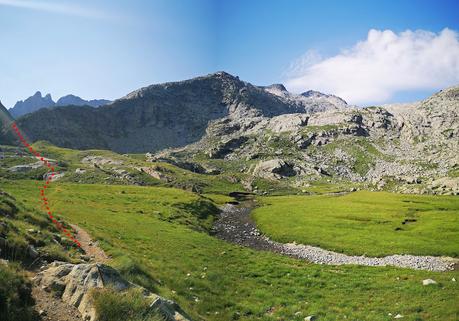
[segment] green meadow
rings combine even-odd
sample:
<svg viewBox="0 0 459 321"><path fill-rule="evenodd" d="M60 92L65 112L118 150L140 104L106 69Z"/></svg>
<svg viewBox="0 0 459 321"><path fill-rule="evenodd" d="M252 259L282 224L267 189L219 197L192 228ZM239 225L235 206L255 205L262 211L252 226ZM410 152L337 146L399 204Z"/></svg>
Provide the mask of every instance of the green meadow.
<svg viewBox="0 0 459 321"><path fill-rule="evenodd" d="M453 196L407 195L384 192L361 191L342 195L286 196L280 196L259 198L259 207L254 210L253 215L260 229L275 240L282 242L294 242L318 246L331 250L358 255L379 256L398 254L459 256L459 197Z"/></svg>
<svg viewBox="0 0 459 321"><path fill-rule="evenodd" d="M131 280L176 301L195 319L209 321L236 320L299 321L310 315L315 315L320 320L392 320L396 314L402 314L405 320L457 320L459 307L456 303L459 292L458 284L451 279L459 279L459 271L441 272L418 271L388 267L332 266L316 265L266 252L257 252L221 241L210 236L208 230L216 214L215 205L227 200L227 196L211 194L204 196L178 189L152 186L134 186L66 183L57 181L48 191L51 206L57 214L68 222L77 224L92 234L107 253L113 257L111 264ZM1 187L29 207L40 211L37 182L28 180L1 180ZM419 205L427 211L414 211L415 215L424 215L438 207L457 208L453 199L446 198L434 204L422 198L417 199L428 203L405 203L403 198L394 197L388 204L389 208L378 216L385 217L400 202L406 205L406 215ZM285 206L288 197L267 197L258 200L262 206L254 214L264 230L269 230L262 222L270 207L280 215L290 208ZM421 243L412 244L407 250L420 253L424 251L440 254L455 250L453 245L440 245L446 231L436 238L438 245L427 248ZM386 249L373 244L359 245L366 253L383 254ZM366 213L372 220L373 210L384 207L384 202L377 203L374 198L368 201L372 210ZM309 197L291 197L293 208L301 208ZM280 218L276 222L280 231L288 229L288 217ZM360 251L357 245L350 241L342 249L349 252ZM332 217L319 227L324 235L328 233L327 228L333 225ZM439 284L423 287L422 279L433 278ZM384 237L391 239L401 249L401 243L394 237L399 234L389 233ZM354 214L356 218L365 216L362 208ZM324 203L332 205L335 198L324 198ZM433 217L425 228L429 232L429 225L436 224ZM300 220L292 211L291 220ZM358 198L359 192L348 196ZM297 233L298 241L303 233Z"/></svg>

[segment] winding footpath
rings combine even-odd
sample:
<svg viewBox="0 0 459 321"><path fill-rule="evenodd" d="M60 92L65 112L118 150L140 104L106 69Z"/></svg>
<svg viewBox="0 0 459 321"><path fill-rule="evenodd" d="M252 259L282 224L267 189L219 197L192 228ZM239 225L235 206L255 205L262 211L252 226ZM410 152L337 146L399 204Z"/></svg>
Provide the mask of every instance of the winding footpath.
<svg viewBox="0 0 459 321"><path fill-rule="evenodd" d="M32 295L35 301L35 309L39 316L41 321L82 321L82 316L80 312L75 306L65 303L51 292L46 291L42 286L40 286L35 282L33 282ZM110 261L110 257L98 246L98 242L94 241L88 233L83 229L76 225L71 225L72 229L76 232L75 238L79 241L80 247L86 254L80 257L85 258L82 262L87 261L97 263L106 263ZM36 273L32 273L32 277L36 276ZM47 267L47 265L43 265L43 269Z"/></svg>
<svg viewBox="0 0 459 321"><path fill-rule="evenodd" d="M407 255L394 255L383 257L352 256L336 252L325 250L321 248L313 246L291 243L281 243L273 241L259 231L250 216L252 206L244 204L242 205L226 204L221 209L220 215L213 227L213 235L226 241L258 250L264 250L269 251L319 264L336 265L350 264L368 266L393 266L418 270L439 271L446 271L454 269L458 262L457 259L446 257L423 256Z"/></svg>

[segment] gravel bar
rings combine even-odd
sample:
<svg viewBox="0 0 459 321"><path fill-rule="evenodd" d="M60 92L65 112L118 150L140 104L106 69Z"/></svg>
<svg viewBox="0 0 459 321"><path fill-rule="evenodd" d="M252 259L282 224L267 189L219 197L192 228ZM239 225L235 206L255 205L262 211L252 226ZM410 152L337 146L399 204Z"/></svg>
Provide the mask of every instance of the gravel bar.
<svg viewBox="0 0 459 321"><path fill-rule="evenodd" d="M317 264L338 265L349 264L369 266L393 266L418 270L439 271L453 270L458 261L456 259L444 257L403 255L394 255L383 257L352 256L327 250L322 249L318 247L293 243L281 243L273 241L259 231L250 216L251 207L231 204L226 204L221 208L221 212L213 227L212 234L221 239L257 250L265 250L309 261Z"/></svg>

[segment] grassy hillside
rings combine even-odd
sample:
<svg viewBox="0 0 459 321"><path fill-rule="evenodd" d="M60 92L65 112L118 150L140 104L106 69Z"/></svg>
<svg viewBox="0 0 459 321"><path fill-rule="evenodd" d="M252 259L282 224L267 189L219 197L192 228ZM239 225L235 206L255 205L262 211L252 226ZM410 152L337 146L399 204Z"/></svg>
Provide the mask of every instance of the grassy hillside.
<svg viewBox="0 0 459 321"><path fill-rule="evenodd" d="M266 252L256 252L221 241L210 236L205 231L213 215L202 217L202 199L194 193L168 188L129 186L86 185L54 182L48 194L53 208L66 219L83 227L98 239L102 247L114 258L113 264L135 281L175 300L196 319L221 321L228 320L288 320L299 321L310 315L317 315L319 320L390 320L398 313L404 315L404 320L456 320L459 310L455 303L459 290L452 278L459 278L458 271L441 273L390 268L377 268L350 266L320 266ZM1 181L5 189L31 206L36 206L37 189L34 181ZM433 278L439 283L432 286L422 286L422 279Z"/></svg>
<svg viewBox="0 0 459 321"><path fill-rule="evenodd" d="M5 321L28 321L37 320L37 316L33 309L34 301L31 295L31 283L26 276L24 269L30 268L40 258L49 262L54 260L67 261L73 261L80 253L72 246L72 242L61 235L55 226L41 211L32 208L38 204L38 193L26 200L31 206L27 206L3 190L3 184L1 184L0 195L0 320Z"/></svg>
<svg viewBox="0 0 459 321"><path fill-rule="evenodd" d="M283 242L294 242L320 246L327 249L357 255L379 256L397 254L436 255L459 256L459 198L454 196L405 195L383 192L361 191L344 195L296 196L287 196L260 198L260 207L254 211L253 216L261 230L276 240Z"/></svg>

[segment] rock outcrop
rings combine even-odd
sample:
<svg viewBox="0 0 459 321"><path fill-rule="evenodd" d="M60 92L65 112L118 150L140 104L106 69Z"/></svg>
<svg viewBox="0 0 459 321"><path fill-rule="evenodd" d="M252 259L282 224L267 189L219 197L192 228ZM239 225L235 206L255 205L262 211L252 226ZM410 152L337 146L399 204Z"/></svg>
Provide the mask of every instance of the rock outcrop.
<svg viewBox="0 0 459 321"><path fill-rule="evenodd" d="M125 291L131 288L137 288L141 290L147 300L151 300L150 309L156 310L163 316L166 321L191 321L190 317L185 314L175 302L163 298L123 279L116 270L106 265L94 263L90 264L74 264L56 261L52 263L44 270L38 273L34 280L38 286L40 286L47 291L52 292L66 303L74 306L79 310L82 315L84 320L89 320L93 321L97 320L97 315L92 297L92 291L104 288L109 288L121 292Z"/></svg>

